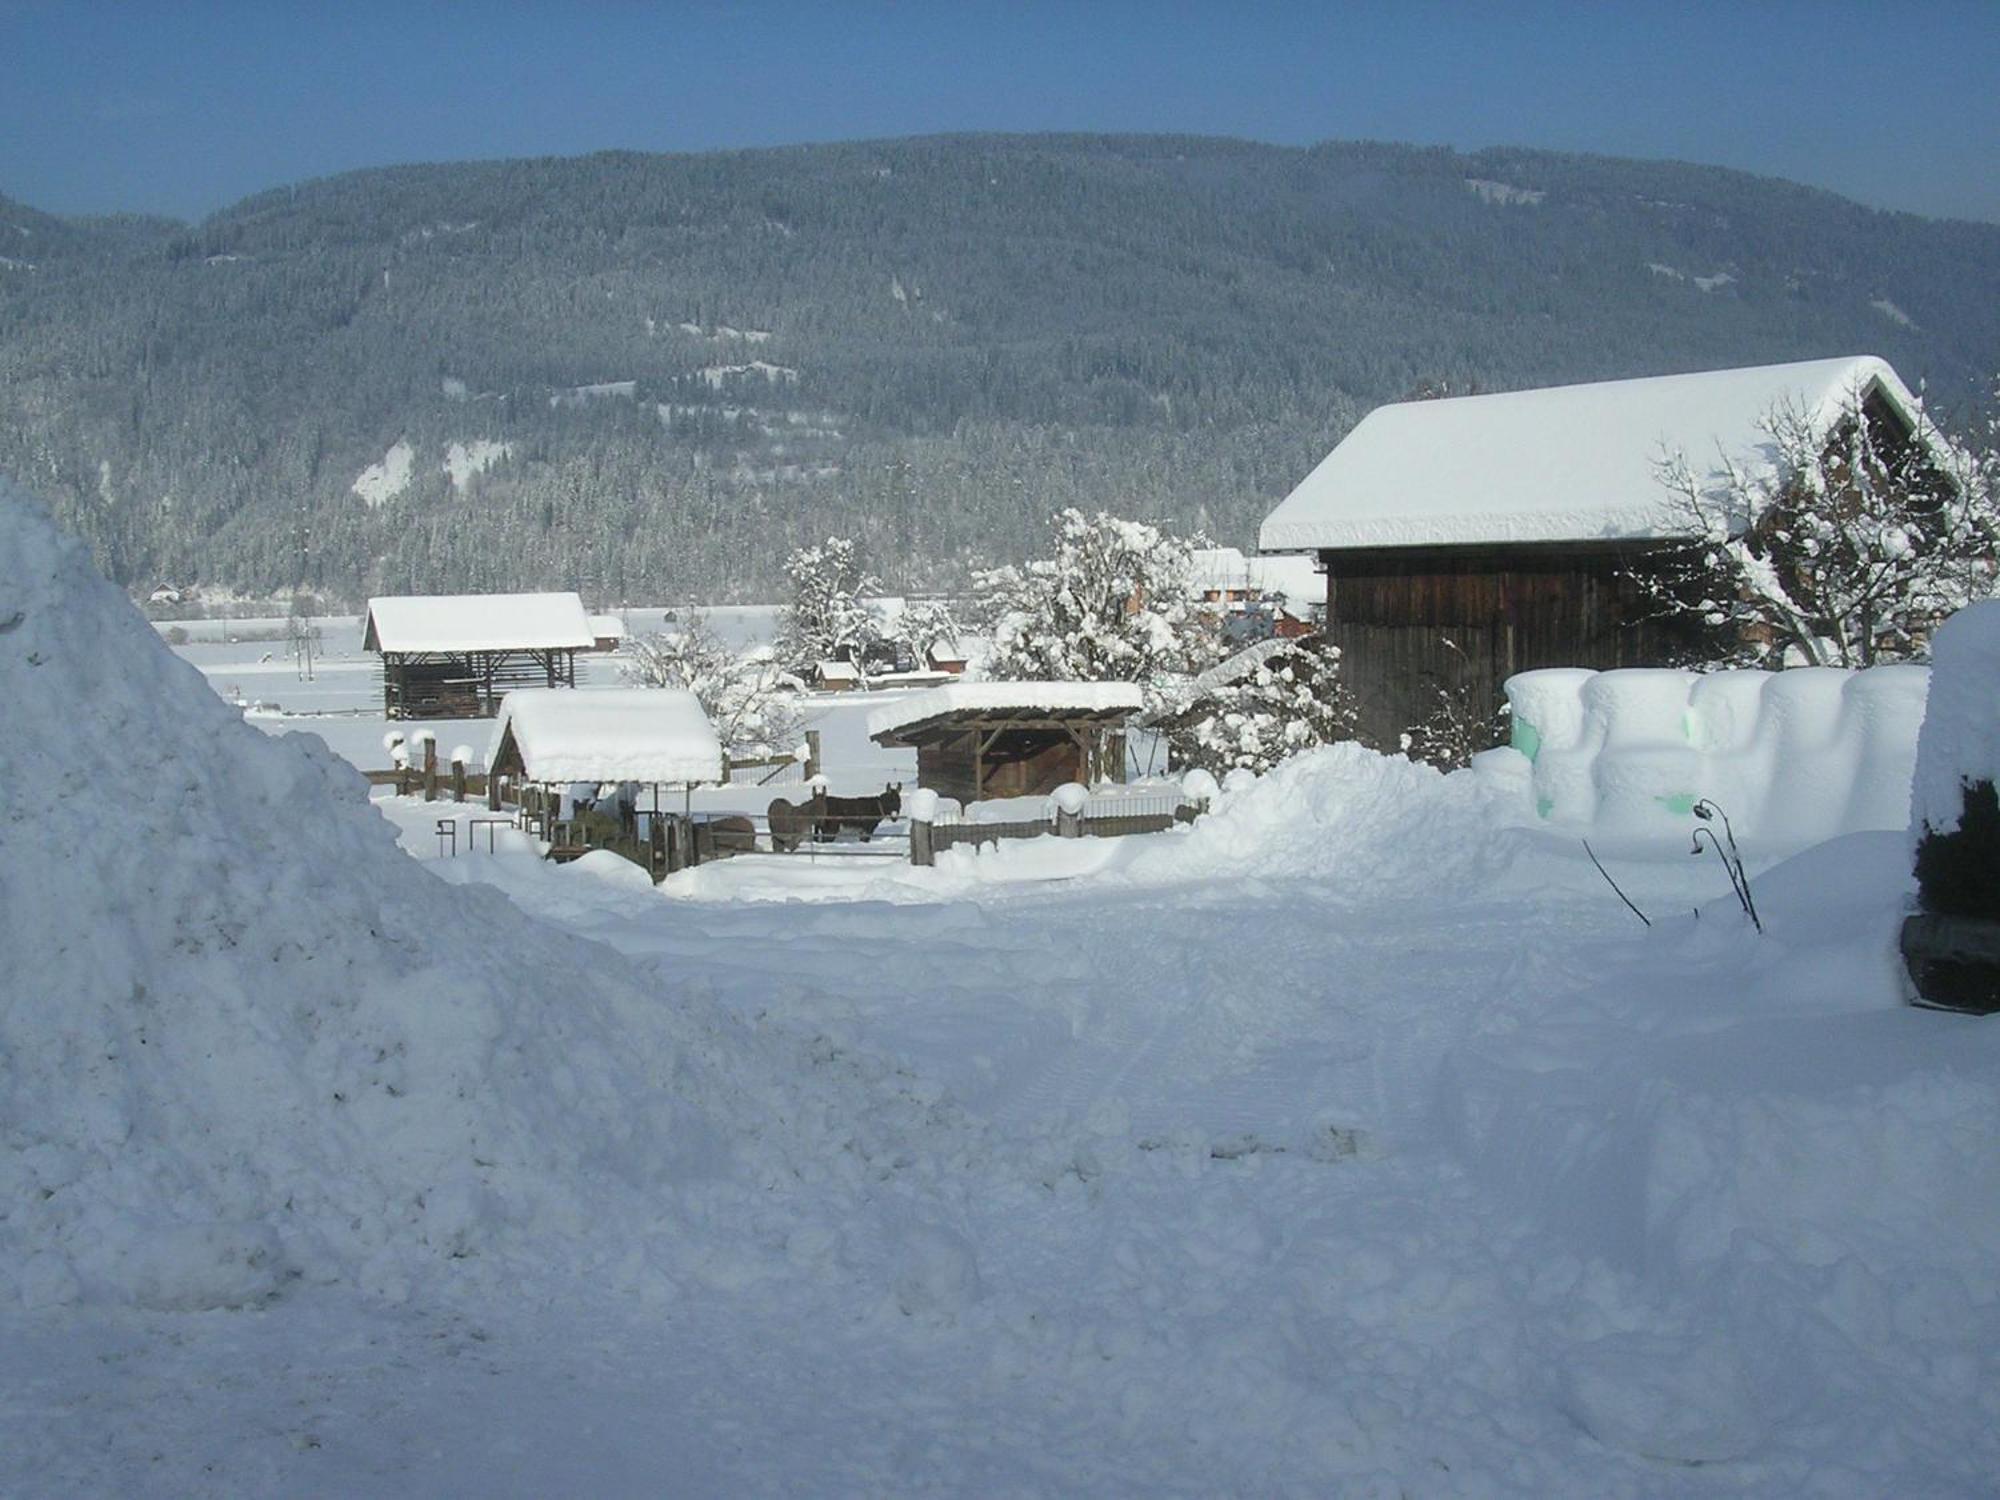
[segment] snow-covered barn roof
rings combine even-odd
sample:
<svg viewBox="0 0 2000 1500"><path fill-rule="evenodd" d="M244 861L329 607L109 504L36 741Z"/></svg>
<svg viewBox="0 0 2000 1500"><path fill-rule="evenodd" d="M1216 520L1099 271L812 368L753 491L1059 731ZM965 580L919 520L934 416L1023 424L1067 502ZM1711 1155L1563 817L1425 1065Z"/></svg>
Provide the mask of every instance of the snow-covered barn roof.
<svg viewBox="0 0 2000 1500"><path fill-rule="evenodd" d="M578 593L558 593L383 597L370 599L363 649L387 652L449 653L592 647L596 639Z"/></svg>
<svg viewBox="0 0 2000 1500"><path fill-rule="evenodd" d="M1777 408L1796 407L1828 430L1850 400L1875 389L1915 427L1916 402L1890 365L1877 357L1854 357L1386 405L1367 415L1263 522L1258 544L1271 550L1649 539L1683 530L1654 466L1666 453L1683 452L1699 474L1720 472L1723 455L1747 472L1767 471L1775 461L1774 446L1758 422Z"/></svg>
<svg viewBox="0 0 2000 1500"><path fill-rule="evenodd" d="M555 783L582 782L695 783L719 780L722 755L719 739L695 695L680 689L648 688L585 690L530 688L509 692L502 702L488 749L487 764L495 767L509 738L518 750L527 780Z"/></svg>
<svg viewBox="0 0 2000 1500"><path fill-rule="evenodd" d="M619 615L600 614L588 616L590 630L596 638L602 640L622 640L625 634L625 623Z"/></svg>
<svg viewBox="0 0 2000 1500"><path fill-rule="evenodd" d="M1289 600L1305 600L1325 594L1325 583L1313 559L1294 555L1247 555L1234 546L1193 550L1190 557L1189 584L1196 595L1211 591L1247 590L1261 594L1283 593Z"/></svg>
<svg viewBox="0 0 2000 1500"><path fill-rule="evenodd" d="M997 681L993 682L955 682L913 694L897 702L872 710L868 720L869 735L878 741L938 720L969 715L1011 714L1022 717L1062 717L1101 718L1121 716L1141 709L1144 695L1135 683L1113 682Z"/></svg>

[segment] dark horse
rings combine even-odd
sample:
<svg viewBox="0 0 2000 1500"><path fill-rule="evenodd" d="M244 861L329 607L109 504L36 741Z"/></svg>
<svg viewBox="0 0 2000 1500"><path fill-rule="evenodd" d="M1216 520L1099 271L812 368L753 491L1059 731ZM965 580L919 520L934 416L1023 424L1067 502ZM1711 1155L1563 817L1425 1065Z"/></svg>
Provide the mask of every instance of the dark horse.
<svg viewBox="0 0 2000 1500"><path fill-rule="evenodd" d="M774 852L792 852L809 838L814 842L832 842L843 828L859 829L861 839L868 842L881 822L896 815L900 809L900 784L888 786L881 795L856 798L825 796L794 804L782 798L774 799L768 807L768 820Z"/></svg>

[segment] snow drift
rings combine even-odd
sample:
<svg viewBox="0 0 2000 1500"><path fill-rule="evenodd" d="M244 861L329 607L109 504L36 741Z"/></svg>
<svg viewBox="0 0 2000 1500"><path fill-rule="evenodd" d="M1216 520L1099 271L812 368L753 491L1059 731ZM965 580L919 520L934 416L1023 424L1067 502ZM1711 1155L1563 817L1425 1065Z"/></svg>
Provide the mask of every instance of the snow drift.
<svg viewBox="0 0 2000 1500"><path fill-rule="evenodd" d="M293 1278L348 1279L393 1295L430 1266L562 1253L578 1269L643 1257L665 1223L721 1213L714 1196L778 1170L759 1121L842 1113L841 1099L775 1098L769 1045L686 994L667 995L617 955L538 926L494 891L447 887L400 853L357 776L310 736L269 737L242 723L24 496L0 495L0 954L0 1289L33 1304L112 1299L181 1309L256 1303Z"/></svg>

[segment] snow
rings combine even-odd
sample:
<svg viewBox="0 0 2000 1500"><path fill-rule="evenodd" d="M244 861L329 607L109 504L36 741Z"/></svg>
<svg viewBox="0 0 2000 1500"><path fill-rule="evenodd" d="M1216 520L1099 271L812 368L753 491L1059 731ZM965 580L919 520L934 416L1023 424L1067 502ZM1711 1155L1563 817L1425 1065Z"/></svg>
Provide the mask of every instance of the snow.
<svg viewBox="0 0 2000 1500"><path fill-rule="evenodd" d="M625 623L619 615L599 614L589 616L589 627L597 640L621 640L625 634Z"/></svg>
<svg viewBox="0 0 2000 1500"><path fill-rule="evenodd" d="M1506 681L1515 748L1489 752L1477 761L1476 771L1527 816L1582 833L1663 837L1693 830L1693 802L1709 798L1726 812L1738 837L1775 854L1855 831L1903 829L1909 820L1909 794L1930 674L1923 666L1894 665L1867 669L1801 668L1779 673L1745 670L1702 673L1668 669L1549 669L1519 674Z"/></svg>
<svg viewBox="0 0 2000 1500"><path fill-rule="evenodd" d="M360 497L372 510L399 496L408 488L413 474L414 450L407 438L399 438L386 452L382 460L363 469L351 486L352 492Z"/></svg>
<svg viewBox="0 0 2000 1500"><path fill-rule="evenodd" d="M1713 484L1724 456L1750 476L1770 472L1776 455L1758 420L1791 402L1822 423L1833 420L1847 396L1874 383L1907 414L1916 412L1915 400L1886 362L1871 356L1386 405L1370 412L1264 521L1258 543L1266 550L1633 539L1670 535L1683 526L1654 466L1666 452L1684 451L1699 476Z"/></svg>
<svg viewBox="0 0 2000 1500"><path fill-rule="evenodd" d="M443 465L455 490L464 490L471 480L511 456L512 446L504 441L488 439L476 439L469 443L455 442L449 445Z"/></svg>
<svg viewBox="0 0 2000 1500"><path fill-rule="evenodd" d="M1539 206L1547 196L1545 190L1523 188L1497 180L1469 178L1464 180L1468 189L1485 202L1507 206Z"/></svg>
<svg viewBox="0 0 2000 1500"><path fill-rule="evenodd" d="M1117 682L1005 681L991 682L957 682L907 695L873 710L867 719L870 737L883 736L951 714L970 711L1075 712L1111 713L1120 711L1137 712L1143 705L1143 694L1137 684Z"/></svg>
<svg viewBox="0 0 2000 1500"><path fill-rule="evenodd" d="M1912 318L1894 302L1886 298L1876 298L1869 303L1870 307L1901 327L1913 329L1917 326Z"/></svg>
<svg viewBox="0 0 2000 1500"><path fill-rule="evenodd" d="M761 360L754 360L747 363L704 367L699 373L702 378L712 389L721 390L732 381L744 377L760 378L770 385L797 383L799 372L796 368L780 366Z"/></svg>
<svg viewBox="0 0 2000 1500"><path fill-rule="evenodd" d="M1991 1494L2000 1437L2000 1028L1902 1005L1894 936L1912 889L1905 831L1852 834L1750 870L1768 932L1752 932L1714 865L1665 831L1606 861L1654 927L1633 920L1564 829L1519 818L1487 781L1338 745L1226 783L1210 815L1170 834L949 850L932 870L889 859L744 856L651 884L606 859L548 865L515 833L469 855L471 809L374 794L308 735L248 728L36 512L0 499L0 821L35 833L0 847L0 1492L11 1494L1261 1494L1701 1497ZM833 775L859 776L871 700L824 708ZM1848 698L1804 681L1796 728L1839 740ZM1768 686L1732 720L1711 732L1731 745L1764 731ZM190 647L220 684L238 670L218 644ZM433 836L439 816L460 819L455 858Z"/></svg>
<svg viewBox="0 0 2000 1500"><path fill-rule="evenodd" d="M596 641L579 595L564 593L378 597L369 599L367 632L371 649L387 652L451 652L590 648Z"/></svg>
<svg viewBox="0 0 2000 1500"><path fill-rule="evenodd" d="M1911 802L1911 828L1918 836L1926 829L1948 834L1960 827L1964 787L1984 780L2000 785L2000 600L1986 600L1960 610L1940 628L1932 643L1932 687L1918 745Z"/></svg>
<svg viewBox="0 0 2000 1500"><path fill-rule="evenodd" d="M1313 560L1293 555L1247 557L1241 550L1229 547L1194 549L1190 558L1188 580L1196 598L1206 591L1251 591L1262 594L1281 593L1294 604L1307 604L1325 596L1325 578Z"/></svg>
<svg viewBox="0 0 2000 1500"><path fill-rule="evenodd" d="M693 693L665 687L592 690L532 688L510 691L502 701L487 749L486 764L496 765L503 740L510 734L521 752L527 779L543 783L620 782L675 784L716 781L721 773L722 746Z"/></svg>
<svg viewBox="0 0 2000 1500"><path fill-rule="evenodd" d="M549 396L548 403L551 408L582 407L595 400L612 399L632 399L636 396L637 382L630 379L592 383L573 387Z"/></svg>

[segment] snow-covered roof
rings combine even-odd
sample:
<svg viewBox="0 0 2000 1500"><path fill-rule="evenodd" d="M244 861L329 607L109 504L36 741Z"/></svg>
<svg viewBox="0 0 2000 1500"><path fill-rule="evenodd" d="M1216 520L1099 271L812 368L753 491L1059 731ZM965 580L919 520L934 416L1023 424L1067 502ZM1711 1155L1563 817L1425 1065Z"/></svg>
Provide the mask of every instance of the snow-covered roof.
<svg viewBox="0 0 2000 1500"><path fill-rule="evenodd" d="M1248 590L1260 594L1282 593L1290 600L1307 600L1325 594L1325 582L1312 558L1295 555L1247 555L1233 546L1193 550L1190 557L1189 586L1196 593Z"/></svg>
<svg viewBox="0 0 2000 1500"><path fill-rule="evenodd" d="M1757 424L1775 409L1794 406L1828 428L1851 398L1874 387L1912 419L1917 403L1891 367L1878 357L1857 357L1385 405L1367 415L1264 521L1258 543L1267 550L1646 539L1685 530L1654 467L1663 454L1682 451L1699 475L1718 472L1723 454L1748 473L1767 472L1775 461L1772 441Z"/></svg>
<svg viewBox="0 0 2000 1500"><path fill-rule="evenodd" d="M558 593L380 597L369 600L364 648L388 652L451 652L589 648L596 639L578 593Z"/></svg>
<svg viewBox="0 0 2000 1500"><path fill-rule="evenodd" d="M624 621L618 615L601 614L589 616L589 626L594 636L599 639L622 639L625 634Z"/></svg>
<svg viewBox="0 0 2000 1500"><path fill-rule="evenodd" d="M923 691L871 711L868 720L869 735L877 738L939 719L969 712L1065 715L1108 715L1136 711L1143 706L1143 695L1137 684L1122 682L1002 681L967 683L960 681Z"/></svg>
<svg viewBox="0 0 2000 1500"><path fill-rule="evenodd" d="M587 690L532 688L510 692L503 699L487 751L487 765L494 766L509 734L520 753L526 778L542 782L605 782L676 783L715 782L721 775L722 747L696 696L680 689L642 688Z"/></svg>

